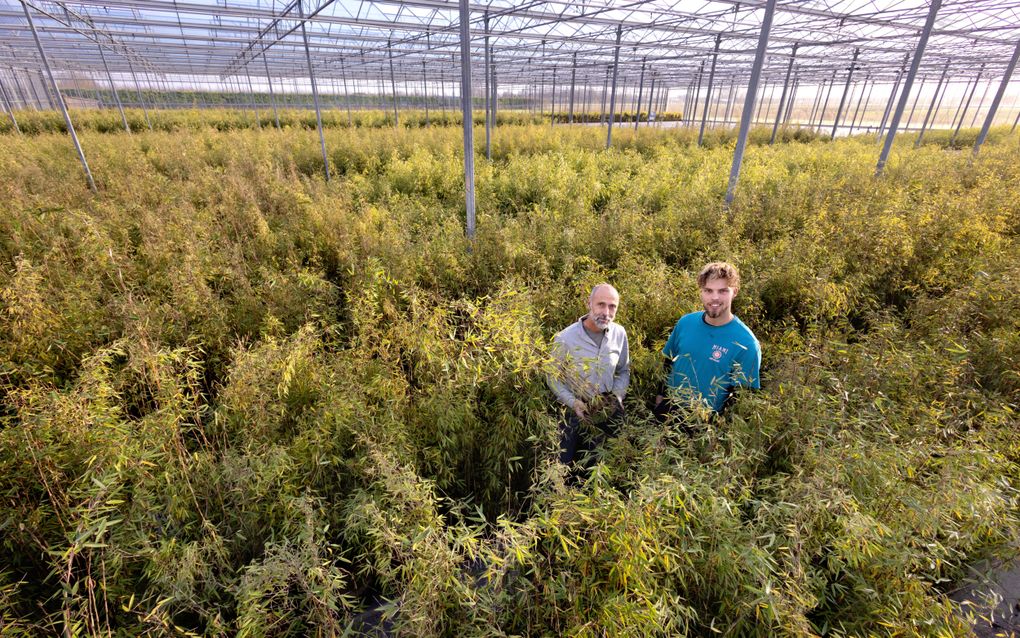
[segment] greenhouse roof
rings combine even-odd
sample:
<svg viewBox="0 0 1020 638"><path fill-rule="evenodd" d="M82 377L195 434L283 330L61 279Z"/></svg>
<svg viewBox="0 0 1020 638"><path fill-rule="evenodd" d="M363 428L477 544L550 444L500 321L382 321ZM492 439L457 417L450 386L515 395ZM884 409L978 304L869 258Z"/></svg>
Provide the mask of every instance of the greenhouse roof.
<svg viewBox="0 0 1020 638"><path fill-rule="evenodd" d="M459 75L459 4L450 0L307 0L284 3L259 0L89 0L81 1L27 0L42 45L56 72L90 74L105 73L104 63L115 74L153 73L221 82L229 78L308 78L302 22L307 35L308 53L315 77L363 81L420 81L423 77L452 83ZM498 2L471 5L472 57L481 61L488 47L502 86L548 85L556 82L603 83L618 51L620 82L634 84L643 73L675 88L694 82L715 61L718 80L737 83L749 76L764 15L764 0L649 0L630 2ZM855 74L875 80L893 80L908 65L931 5L923 0L786 1L777 2L762 79L781 78L795 55L794 73L800 82L816 84L846 74L856 54ZM921 63L920 74L936 75L949 65L951 75L1001 77L1020 38L1020 0L968 0L942 3ZM0 69L37 69L42 64L21 1L0 0ZM482 64L472 64L475 76L483 77Z"/></svg>

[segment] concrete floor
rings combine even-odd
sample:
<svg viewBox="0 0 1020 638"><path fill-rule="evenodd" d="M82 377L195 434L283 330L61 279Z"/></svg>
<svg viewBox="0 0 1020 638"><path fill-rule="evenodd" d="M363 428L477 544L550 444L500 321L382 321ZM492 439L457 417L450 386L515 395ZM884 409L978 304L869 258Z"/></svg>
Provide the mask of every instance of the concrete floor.
<svg viewBox="0 0 1020 638"><path fill-rule="evenodd" d="M982 638L1002 637L1009 638L1020 638L1020 559L1000 565L989 571L989 565L979 565L973 568L973 583L952 594L950 598L959 603L963 612L975 616L973 628L975 637ZM996 604L989 613L989 603Z"/></svg>

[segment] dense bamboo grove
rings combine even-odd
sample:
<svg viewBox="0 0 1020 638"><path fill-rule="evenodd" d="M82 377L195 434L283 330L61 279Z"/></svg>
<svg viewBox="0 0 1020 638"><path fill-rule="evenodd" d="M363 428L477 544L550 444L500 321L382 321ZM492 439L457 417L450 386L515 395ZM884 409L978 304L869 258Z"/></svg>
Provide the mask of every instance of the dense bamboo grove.
<svg viewBox="0 0 1020 638"><path fill-rule="evenodd" d="M316 132L181 127L177 132L82 133L99 192L89 193L66 135L0 136L0 632L6 636L71 635L333 636L359 624L358 614L379 607L389 631L408 636L572 635L577 636L954 636L968 633L946 595L975 558L1014 555L1018 539L1020 352L1020 153L1017 136L999 130L975 161L935 135L917 152L903 138L883 179L872 178L877 149L873 138L793 142L750 150L734 208L721 208L733 140L710 132L708 149L695 148L689 131L614 131L614 150L603 151L603 130L541 126L502 126L494 135L493 160L478 162L479 238L470 250L465 238L459 129L330 129L326 135L336 179L324 183ZM693 440L648 418L665 338L678 316L697 307L694 272L717 257L739 264L745 281L735 310L758 334L764 348L763 391L743 395L724 420L707 419ZM584 294L601 279L618 286L635 365L626 424L586 484L569 489L554 458L557 413L543 380L548 340L581 313Z"/></svg>
<svg viewBox="0 0 1020 638"><path fill-rule="evenodd" d="M199 131L211 128L223 131L243 129L284 128L317 129L315 110L286 108L271 109L264 105L253 109L173 109L167 110L125 109L123 120L117 109L73 109L73 124L76 130L106 133L123 132L125 120L130 131ZM393 111L387 108L370 110L349 110L339 106L322 112L323 128L389 128L398 123ZM0 134L19 132L29 135L68 131L61 111L16 111L13 122L7 115L0 119ZM461 126L461 111L451 109L411 110L398 110L400 128L413 129L437 126ZM566 112L539 114L522 111L500 110L495 120L498 125L515 125L569 123L571 115ZM575 123L604 123L607 116L600 112L578 112L573 115ZM614 122L633 124L637 115L632 112L617 113ZM657 114L656 120L674 122L682 119L682 114L669 112ZM476 125L483 126L485 121L484 110L476 110L472 117ZM648 126L648 114L641 111L641 126Z"/></svg>

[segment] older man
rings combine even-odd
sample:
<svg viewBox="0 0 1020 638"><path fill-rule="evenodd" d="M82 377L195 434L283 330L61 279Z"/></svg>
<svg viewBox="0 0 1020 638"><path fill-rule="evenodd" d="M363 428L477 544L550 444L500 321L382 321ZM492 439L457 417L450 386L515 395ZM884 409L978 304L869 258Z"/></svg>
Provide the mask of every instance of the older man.
<svg viewBox="0 0 1020 638"><path fill-rule="evenodd" d="M625 329L614 321L620 302L620 295L614 287L603 282L593 288L587 301L587 313L554 337L554 356L557 362L557 372L548 376L548 383L559 401L570 410L561 432L560 461L568 465L594 447L623 416L623 400L630 380L628 339Z"/></svg>

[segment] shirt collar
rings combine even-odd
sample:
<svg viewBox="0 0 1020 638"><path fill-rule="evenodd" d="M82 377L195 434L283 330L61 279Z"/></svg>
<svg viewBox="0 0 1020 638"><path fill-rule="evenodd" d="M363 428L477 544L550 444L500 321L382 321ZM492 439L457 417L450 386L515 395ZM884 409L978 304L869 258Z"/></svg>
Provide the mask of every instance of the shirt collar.
<svg viewBox="0 0 1020 638"><path fill-rule="evenodd" d="M577 322L581 330L587 333L587 329L584 324L584 320L590 315L586 314L580 317ZM614 324L616 322L610 322L609 326L601 331L604 335L608 335L608 333Z"/></svg>

